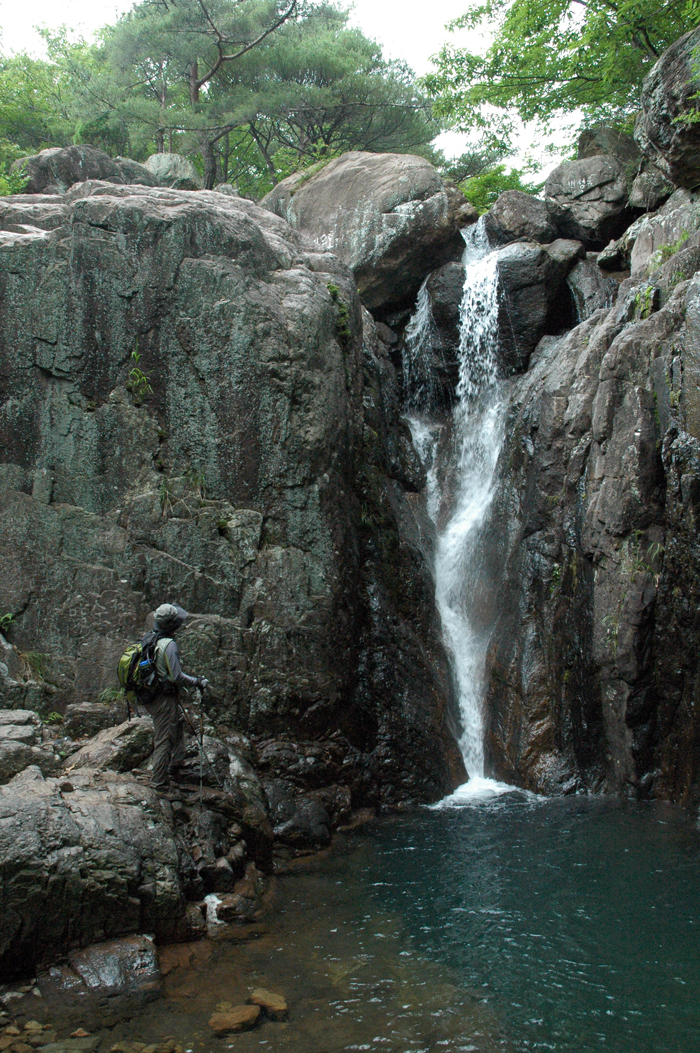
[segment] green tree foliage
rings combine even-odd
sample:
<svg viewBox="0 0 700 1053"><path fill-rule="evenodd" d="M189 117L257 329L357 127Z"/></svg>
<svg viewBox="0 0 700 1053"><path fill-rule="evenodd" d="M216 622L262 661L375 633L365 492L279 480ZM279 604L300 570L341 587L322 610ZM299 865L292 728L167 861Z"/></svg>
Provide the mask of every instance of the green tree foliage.
<svg viewBox="0 0 700 1053"><path fill-rule="evenodd" d="M145 155L154 141L158 150L178 145L201 156L206 186L215 182L215 145L246 118L246 102L237 91L222 91L224 83L234 84L235 69L251 52L256 51L296 12L298 0L143 0L102 33L102 41L89 62L72 61L65 48L60 60L71 69L78 105L85 115L84 133L117 134L126 127L132 155Z"/></svg>
<svg viewBox="0 0 700 1053"><path fill-rule="evenodd" d="M507 170L505 165L501 164L487 169L480 174L467 179L461 184L461 188L469 202L474 205L480 215L486 212L497 199L502 192L508 190L518 190L531 194L537 194L542 186L523 181L522 174L515 169Z"/></svg>
<svg viewBox="0 0 700 1053"><path fill-rule="evenodd" d="M348 15L328 3L301 5L302 0L142 0L103 32L95 45L69 41L66 31L46 35L50 58L39 71L60 95L61 107L46 106L47 128L21 140L22 152L70 142L85 142L144 161L155 150L173 150L190 155L202 169L206 187L222 180L237 182L241 191L258 197L291 172L329 159L349 149L430 153L429 143L439 130L428 98L418 90L413 76L404 63L384 61L378 45L347 25Z"/></svg>
<svg viewBox="0 0 700 1053"><path fill-rule="evenodd" d="M347 28L348 15L327 4L309 10L302 19L284 26L268 49L264 63L251 73L250 85L258 99L258 111L247 127L257 146L273 182L291 170L336 156L349 149L376 151L425 152L439 129L426 98L417 90L413 76L404 63L384 61L379 46L356 29Z"/></svg>
<svg viewBox="0 0 700 1053"><path fill-rule="evenodd" d="M668 46L683 33L700 24L700 0L484 0L451 25L453 29L468 28L494 34L491 45L482 56L448 43L437 58L436 71L424 79L439 115L465 128L480 128L494 143L507 144L513 132L512 114L515 110L521 119L548 122L556 116L582 109L586 123L605 120L622 124L628 122L638 105L640 87L646 72Z"/></svg>
<svg viewBox="0 0 700 1053"><path fill-rule="evenodd" d="M71 143L71 128L64 91L59 71L50 63L20 55L0 58L0 167L4 168L19 156L37 151L50 146L62 146Z"/></svg>

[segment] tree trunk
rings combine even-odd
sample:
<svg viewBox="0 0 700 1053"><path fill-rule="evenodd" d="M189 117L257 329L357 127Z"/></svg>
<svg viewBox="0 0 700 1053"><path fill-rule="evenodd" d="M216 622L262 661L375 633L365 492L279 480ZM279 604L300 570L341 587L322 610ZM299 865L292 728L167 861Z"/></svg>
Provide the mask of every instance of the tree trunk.
<svg viewBox="0 0 700 1053"><path fill-rule="evenodd" d="M216 183L216 177L217 161L213 142L207 140L202 143L202 155L204 164L203 185L204 189L212 190Z"/></svg>
<svg viewBox="0 0 700 1053"><path fill-rule="evenodd" d="M251 134L263 158L270 175L273 186L277 185L278 181L273 163L266 148L256 130L254 124L250 123L249 126Z"/></svg>
<svg viewBox="0 0 700 1053"><path fill-rule="evenodd" d="M189 80L190 102L193 106L199 102L199 91L198 64L196 60L190 66Z"/></svg>
<svg viewBox="0 0 700 1053"><path fill-rule="evenodd" d="M160 127L157 131L157 153L164 153L164 129Z"/></svg>

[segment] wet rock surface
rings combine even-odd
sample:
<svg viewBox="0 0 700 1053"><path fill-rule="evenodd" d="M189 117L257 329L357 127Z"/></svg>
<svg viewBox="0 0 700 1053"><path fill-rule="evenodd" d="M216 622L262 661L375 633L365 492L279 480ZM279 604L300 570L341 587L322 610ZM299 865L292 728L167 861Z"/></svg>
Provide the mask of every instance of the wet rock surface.
<svg viewBox="0 0 700 1053"><path fill-rule="evenodd" d="M24 705L33 692L44 713L93 700L114 680L115 663L127 640L140 636L148 613L168 594L199 613L180 641L183 663L211 679L215 718L252 737L275 734L301 741L342 736L353 806L438 796L450 787L459 763L449 724L451 689L436 617L425 609L430 594L429 545L420 533L421 471L400 413L395 369L368 316L365 335L353 278L338 258L318 251L272 213L238 197L86 182L59 198L63 225L20 235L5 233L3 289L15 288L17 269L30 268L33 291L4 298L4 325L25 332L26 349L6 343L0 428L6 452L0 513L0 544L12 569L0 587L0 607L16 614L12 624L13 660L42 642L41 666L0 680L6 705ZM27 196L4 203L13 224ZM43 610L58 612L47 629Z"/></svg>
<svg viewBox="0 0 700 1053"><path fill-rule="evenodd" d="M532 370L513 382L499 487L490 526L495 545L491 565L505 568L496 586L499 612L488 656L486 764L495 776L544 793L570 792L583 788L690 801L697 798L698 773L694 750L699 730L692 703L698 671L695 491L698 471L695 380L700 349L697 326L699 257L691 244L683 262L669 239L677 237L674 223L652 221L648 247L639 246L635 277L622 283L614 307L600 309L562 338L538 351ZM666 262L650 269L648 260L666 244Z"/></svg>

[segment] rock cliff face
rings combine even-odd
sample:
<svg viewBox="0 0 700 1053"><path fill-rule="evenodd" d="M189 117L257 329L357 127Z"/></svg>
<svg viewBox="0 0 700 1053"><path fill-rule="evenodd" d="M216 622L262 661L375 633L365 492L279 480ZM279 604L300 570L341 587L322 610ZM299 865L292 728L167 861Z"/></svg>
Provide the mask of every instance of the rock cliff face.
<svg viewBox="0 0 700 1053"><path fill-rule="evenodd" d="M646 220L655 254L640 255L632 278L622 283L614 307L600 310L562 338L542 346L526 376L512 382L507 432L491 528L504 576L497 582L499 615L488 656L487 755L491 772L545 794L584 788L655 796L687 802L698 798L698 721L697 712L700 582L696 573L700 476L697 387L700 358L700 286L695 238L676 243L677 224L694 225L696 206L685 206L685 216Z"/></svg>
<svg viewBox="0 0 700 1053"><path fill-rule="evenodd" d="M660 170L677 185L693 189L700 178L700 126L697 122L700 81L697 66L697 50L700 45L700 30L696 29L677 40L661 57L645 80L641 100L641 110L635 126L635 137L641 148Z"/></svg>
<svg viewBox="0 0 700 1053"><path fill-rule="evenodd" d="M396 390L370 326L364 340L360 307L351 273L331 254L316 252L282 220L249 202L212 192L190 193L87 182L46 206L28 197L4 200L0 217L10 229L1 236L0 432L3 452L0 531L3 565L0 610L12 616L12 640L26 667L4 680L6 705L27 702L27 692L42 693L44 709L94 698L114 681L114 665L125 641L140 634L148 611L172 595L198 615L182 645L186 664L213 681L213 708L221 719L256 737L314 741L335 736L342 746L342 779L357 804L435 798L452 785L460 769L448 724L449 675L431 608L427 543L415 497L423 479L398 415Z"/></svg>

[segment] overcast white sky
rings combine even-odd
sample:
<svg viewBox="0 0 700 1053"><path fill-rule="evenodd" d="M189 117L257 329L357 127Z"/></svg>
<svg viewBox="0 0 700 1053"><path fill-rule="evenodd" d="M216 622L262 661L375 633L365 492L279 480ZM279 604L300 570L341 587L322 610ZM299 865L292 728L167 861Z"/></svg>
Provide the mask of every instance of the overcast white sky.
<svg viewBox="0 0 700 1053"><path fill-rule="evenodd" d="M429 67L429 57L437 51L448 36L444 25L464 12L470 0L432 0L428 6L419 0L356 0L352 19L367 35L380 41L388 57L405 59L419 73L425 73ZM87 34L114 19L132 4L120 0L33 0L25 5L15 0L0 0L0 19L4 50L24 50L39 51L41 42L32 28L43 23L53 26L65 24L72 28L81 28Z"/></svg>
<svg viewBox="0 0 700 1053"><path fill-rule="evenodd" d="M430 59L452 35L447 32L445 25L465 11L471 5L469 0L354 0L352 19L367 35L381 42L386 57L405 59L418 75L427 72L430 67ZM32 0L25 5L15 0L0 0L0 26L2 30L2 48L5 52L24 50L41 54L42 44L33 27L44 24L54 27L65 24L70 28L79 30L87 36L103 25L112 21L131 6L131 0ZM449 155L459 154L465 137L448 133L440 137L439 144ZM523 151L528 146L533 137L529 135L523 137ZM470 34L470 47L478 46L478 41ZM463 33L455 39L467 39Z"/></svg>

